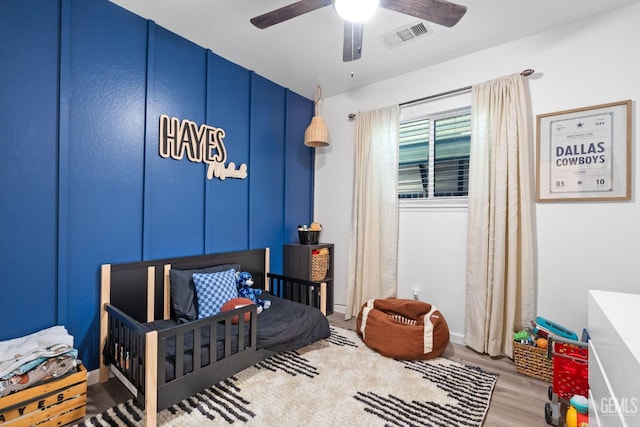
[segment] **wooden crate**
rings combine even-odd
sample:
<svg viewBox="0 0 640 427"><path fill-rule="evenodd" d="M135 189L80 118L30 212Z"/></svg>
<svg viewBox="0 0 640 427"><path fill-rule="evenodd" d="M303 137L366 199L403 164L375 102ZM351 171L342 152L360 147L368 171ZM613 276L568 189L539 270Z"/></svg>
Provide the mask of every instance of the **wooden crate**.
<svg viewBox="0 0 640 427"><path fill-rule="evenodd" d="M13 393L0 399L0 426L5 427L40 426L44 427L53 426L62 426L84 417L86 409L87 377L87 371L83 365L79 365L76 372L59 379Z"/></svg>

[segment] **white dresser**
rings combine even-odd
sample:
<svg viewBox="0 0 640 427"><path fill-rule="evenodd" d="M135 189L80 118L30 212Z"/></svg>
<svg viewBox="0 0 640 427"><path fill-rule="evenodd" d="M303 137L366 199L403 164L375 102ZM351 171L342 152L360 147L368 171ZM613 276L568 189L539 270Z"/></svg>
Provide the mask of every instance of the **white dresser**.
<svg viewBox="0 0 640 427"><path fill-rule="evenodd" d="M589 372L590 400L589 404L590 426L636 426L640 427L640 295L605 291L591 290L588 297L588 329L590 337L589 348Z"/></svg>

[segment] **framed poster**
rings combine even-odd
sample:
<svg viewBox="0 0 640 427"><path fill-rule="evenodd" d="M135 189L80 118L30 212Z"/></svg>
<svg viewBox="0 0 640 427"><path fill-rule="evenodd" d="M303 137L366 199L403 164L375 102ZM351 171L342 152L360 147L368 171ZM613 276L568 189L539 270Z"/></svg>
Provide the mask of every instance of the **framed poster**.
<svg viewBox="0 0 640 427"><path fill-rule="evenodd" d="M537 175L536 179L537 191L536 198L538 202L557 201L580 201L631 200L631 100L618 102L545 114L537 115Z"/></svg>

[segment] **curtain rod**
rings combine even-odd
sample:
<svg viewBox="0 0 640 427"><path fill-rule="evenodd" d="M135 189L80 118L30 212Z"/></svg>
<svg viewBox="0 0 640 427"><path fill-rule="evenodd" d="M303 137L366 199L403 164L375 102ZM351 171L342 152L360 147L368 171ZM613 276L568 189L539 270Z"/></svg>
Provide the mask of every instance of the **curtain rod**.
<svg viewBox="0 0 640 427"><path fill-rule="evenodd" d="M465 92L472 89L472 86L468 86L456 89L455 89L440 93L400 103L399 106L404 106L433 99L442 97L458 93ZM533 74L536 71L532 69L525 69L519 74L525 77L527 77ZM348 119L354 119L356 116L355 112L348 115Z"/></svg>

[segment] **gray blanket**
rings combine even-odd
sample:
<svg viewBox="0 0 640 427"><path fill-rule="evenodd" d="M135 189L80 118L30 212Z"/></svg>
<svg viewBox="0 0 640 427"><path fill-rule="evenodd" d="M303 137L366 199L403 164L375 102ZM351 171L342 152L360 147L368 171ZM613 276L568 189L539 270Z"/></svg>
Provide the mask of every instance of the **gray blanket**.
<svg viewBox="0 0 640 427"><path fill-rule="evenodd" d="M263 293L260 298L272 300L271 307L262 311L258 316L257 343L257 348L280 352L295 350L303 347L321 339L329 337L330 333L328 320L318 309ZM166 380L169 381L175 377L175 340L169 338L167 342L165 364ZM192 371L193 334L185 334L184 340L183 365L184 375ZM203 328L201 336L201 365L205 366L209 359L209 333L208 328ZM217 352L219 359L224 353L224 325L218 325L217 338ZM150 329L161 330L176 326L177 322L164 320L146 324ZM232 348L237 350L237 326L234 326ZM244 333L246 346L248 344L248 334ZM245 325L245 331L248 332L248 325Z"/></svg>

